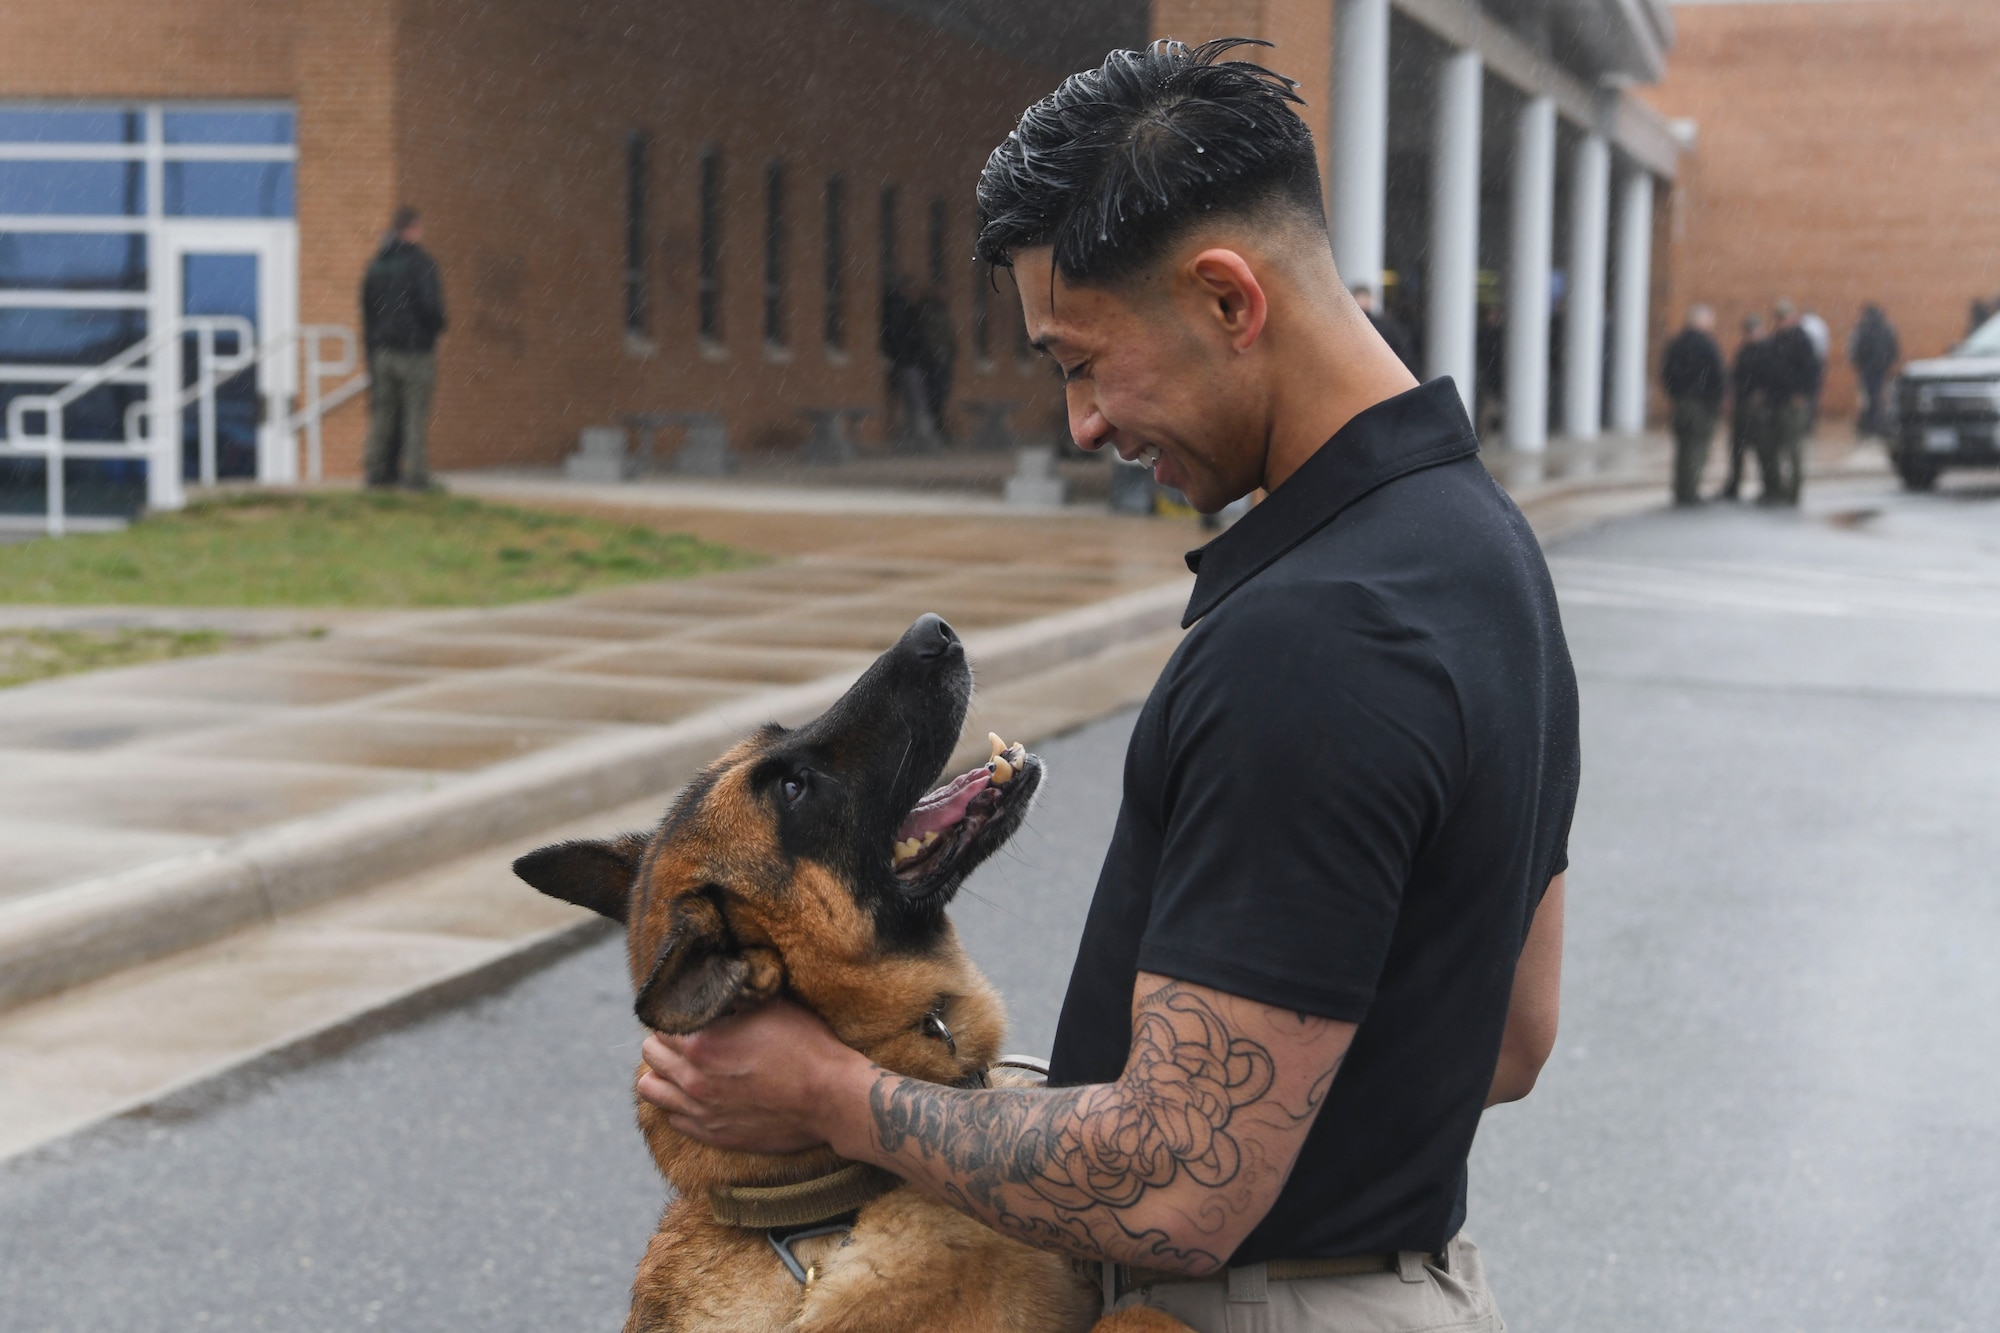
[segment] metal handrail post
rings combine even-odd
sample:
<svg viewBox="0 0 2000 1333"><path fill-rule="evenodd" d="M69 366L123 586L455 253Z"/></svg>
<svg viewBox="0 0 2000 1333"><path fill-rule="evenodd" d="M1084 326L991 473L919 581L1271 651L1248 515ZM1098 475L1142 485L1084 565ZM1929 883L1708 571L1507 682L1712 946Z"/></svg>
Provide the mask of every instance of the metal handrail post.
<svg viewBox="0 0 2000 1333"><path fill-rule="evenodd" d="M306 418L305 429L307 448L307 476L309 481L317 483L323 479L323 439L320 402L322 369L319 332L315 330L308 336L304 350L306 363L303 374Z"/></svg>
<svg viewBox="0 0 2000 1333"><path fill-rule="evenodd" d="M63 409L53 405L46 409L47 425L45 456L46 505L45 532L49 537L65 536L66 522L66 492Z"/></svg>
<svg viewBox="0 0 2000 1333"><path fill-rule="evenodd" d="M218 481L214 371L215 349L214 329L203 324L197 329L198 393L197 404L198 422L199 474L203 486L215 486Z"/></svg>

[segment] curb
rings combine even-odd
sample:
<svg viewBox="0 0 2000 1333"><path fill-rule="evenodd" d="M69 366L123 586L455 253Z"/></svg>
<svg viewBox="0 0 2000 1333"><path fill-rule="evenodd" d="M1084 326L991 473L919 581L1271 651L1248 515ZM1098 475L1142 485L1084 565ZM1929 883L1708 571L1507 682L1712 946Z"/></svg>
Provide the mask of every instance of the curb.
<svg viewBox="0 0 2000 1333"><path fill-rule="evenodd" d="M0 1150L0 1173L56 1152L69 1152L92 1139L136 1125L178 1123L196 1119L255 1092L277 1076L320 1063L384 1035L418 1025L442 1013L491 997L618 932L616 924L593 916L516 943L501 952L304 1031L288 1035L226 1062L134 1097L70 1128L11 1150Z"/></svg>
<svg viewBox="0 0 2000 1333"><path fill-rule="evenodd" d="M801 721L823 710L852 683L845 673L796 686L760 692L665 726L592 737L492 767L422 794L378 797L246 835L229 845L61 889L0 909L0 1009L10 1008L355 890L422 870L534 829L550 827L676 788L714 755L767 720ZM982 684L1001 685L1179 624L1190 585L1178 580L1020 624L966 635L966 648Z"/></svg>

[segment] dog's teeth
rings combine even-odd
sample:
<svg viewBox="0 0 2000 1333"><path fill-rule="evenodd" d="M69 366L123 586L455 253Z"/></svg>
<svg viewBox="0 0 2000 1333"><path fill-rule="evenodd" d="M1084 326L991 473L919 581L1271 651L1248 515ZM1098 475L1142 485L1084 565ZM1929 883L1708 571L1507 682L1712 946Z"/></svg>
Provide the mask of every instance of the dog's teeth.
<svg viewBox="0 0 2000 1333"><path fill-rule="evenodd" d="M907 861L913 857L923 844L915 837L893 843L893 863L900 864Z"/></svg>
<svg viewBox="0 0 2000 1333"><path fill-rule="evenodd" d="M937 841L940 835L937 831L929 831L923 834L921 846L925 847L929 847Z"/></svg>
<svg viewBox="0 0 2000 1333"><path fill-rule="evenodd" d="M993 776L991 780L994 785L1005 785L1014 777L1014 768L1004 756L996 756L992 762Z"/></svg>
<svg viewBox="0 0 2000 1333"><path fill-rule="evenodd" d="M1007 751L1009 747L997 733L989 732L988 739L991 750L990 758L998 757Z"/></svg>

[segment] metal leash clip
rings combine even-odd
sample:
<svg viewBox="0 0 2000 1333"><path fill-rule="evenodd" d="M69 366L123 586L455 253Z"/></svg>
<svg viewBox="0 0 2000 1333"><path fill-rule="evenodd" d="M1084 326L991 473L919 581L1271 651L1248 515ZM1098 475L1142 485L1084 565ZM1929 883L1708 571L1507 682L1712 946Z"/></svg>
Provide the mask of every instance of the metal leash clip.
<svg viewBox="0 0 2000 1333"><path fill-rule="evenodd" d="M851 1221L831 1224L781 1232L776 1229L766 1231L765 1235L767 1242L791 1275L804 1287L810 1288L818 1276L818 1265L804 1266L790 1249L797 1241L829 1235L850 1233L852 1229Z"/></svg>

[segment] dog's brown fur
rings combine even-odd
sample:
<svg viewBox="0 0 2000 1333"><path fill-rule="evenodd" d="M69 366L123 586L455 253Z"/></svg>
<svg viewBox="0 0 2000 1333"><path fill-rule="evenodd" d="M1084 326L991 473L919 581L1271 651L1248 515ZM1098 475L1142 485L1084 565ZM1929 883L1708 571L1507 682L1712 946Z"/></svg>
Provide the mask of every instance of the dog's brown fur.
<svg viewBox="0 0 2000 1333"><path fill-rule="evenodd" d="M1001 1002L940 912L917 941L883 941L880 914L865 905L849 871L785 850L776 805L759 788L758 773L783 733L771 728L722 755L687 791L658 832L602 844L565 844L526 857L516 868L537 887L626 921L631 975L642 1021L663 1031L694 1031L722 1013L783 993L817 1011L844 1042L891 1071L941 1084L974 1083L1000 1053L1005 1021ZM674 1131L663 1112L641 1101L637 1119L655 1162L675 1193L638 1269L627 1333L916 1333L920 1330L1008 1333L1188 1333L1180 1322L1144 1309L1102 1317L1100 1286L1072 1261L1005 1237L905 1184L863 1206L848 1235L798 1241L794 1251L816 1276L804 1287L778 1262L761 1231L718 1223L707 1200L713 1186L776 1186L811 1179L842 1165L829 1148L777 1156L714 1149ZM940 1006L957 1052L925 1031L925 1016ZM947 754L964 713L963 688L953 710L944 704ZM880 663L848 696L853 700L884 668ZM875 693L898 685L875 679Z"/></svg>

